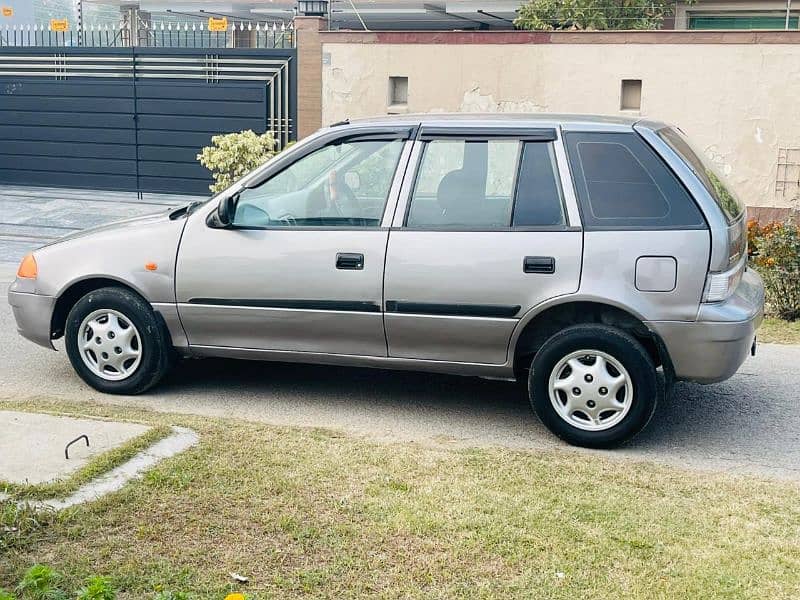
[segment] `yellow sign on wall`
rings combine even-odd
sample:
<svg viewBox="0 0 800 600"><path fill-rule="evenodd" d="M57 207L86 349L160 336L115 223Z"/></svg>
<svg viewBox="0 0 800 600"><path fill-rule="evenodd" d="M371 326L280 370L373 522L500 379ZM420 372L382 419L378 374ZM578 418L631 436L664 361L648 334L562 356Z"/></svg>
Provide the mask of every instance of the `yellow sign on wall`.
<svg viewBox="0 0 800 600"><path fill-rule="evenodd" d="M58 32L66 32L69 28L69 24L67 19L50 19L50 30Z"/></svg>
<svg viewBox="0 0 800 600"><path fill-rule="evenodd" d="M13 17L14 13L14 11L12 7L7 6L4 6L0 7L0 13L1 13L3 17Z"/></svg>
<svg viewBox="0 0 800 600"><path fill-rule="evenodd" d="M228 27L228 22L226 17L219 18L209 17L208 22L208 31L226 31Z"/></svg>

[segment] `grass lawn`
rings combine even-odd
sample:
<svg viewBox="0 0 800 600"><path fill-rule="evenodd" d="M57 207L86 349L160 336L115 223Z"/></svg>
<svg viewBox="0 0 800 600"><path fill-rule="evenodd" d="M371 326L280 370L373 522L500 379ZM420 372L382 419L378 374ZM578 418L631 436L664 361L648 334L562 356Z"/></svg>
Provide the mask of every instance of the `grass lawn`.
<svg viewBox="0 0 800 600"><path fill-rule="evenodd" d="M800 484L702 474L570 450L530 452L501 449L456 449L410 444L380 444L324 430L281 428L234 420L166 415L106 406L44 403L0 403L0 407L74 412L192 427L200 434L200 445L166 461L122 491L91 504L34 520L6 504L0 515L0 587L11 588L33 562L45 563L62 572L70 589L76 589L89 574L109 576L125 599L152 598L156 590L190 591L198 598L222 598L227 591L242 590L252 598L294 597L635 598L800 598ZM244 587L230 583L231 570L251 578Z"/></svg>
<svg viewBox="0 0 800 600"><path fill-rule="evenodd" d="M773 317L769 317L764 319L761 326L758 331L757 335L760 342L770 343L793 344L800 344L800 321L792 322Z"/></svg>

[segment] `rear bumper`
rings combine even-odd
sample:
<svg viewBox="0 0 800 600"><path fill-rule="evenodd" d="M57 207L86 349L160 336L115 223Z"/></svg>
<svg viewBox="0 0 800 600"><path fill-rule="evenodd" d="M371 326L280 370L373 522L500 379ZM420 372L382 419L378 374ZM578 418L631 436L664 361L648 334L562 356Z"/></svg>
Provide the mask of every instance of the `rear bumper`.
<svg viewBox="0 0 800 600"><path fill-rule="evenodd" d="M8 298L20 335L35 343L53 350L50 334L51 319L55 303L54 297L22 292L8 291Z"/></svg>
<svg viewBox="0 0 800 600"><path fill-rule="evenodd" d="M734 375L750 352L758 328L763 320L764 300L764 290L760 276L750 268L744 275L734 295L723 303L701 305L697 322L649 321L647 325L661 337L671 359L677 379L708 383L724 381Z"/></svg>

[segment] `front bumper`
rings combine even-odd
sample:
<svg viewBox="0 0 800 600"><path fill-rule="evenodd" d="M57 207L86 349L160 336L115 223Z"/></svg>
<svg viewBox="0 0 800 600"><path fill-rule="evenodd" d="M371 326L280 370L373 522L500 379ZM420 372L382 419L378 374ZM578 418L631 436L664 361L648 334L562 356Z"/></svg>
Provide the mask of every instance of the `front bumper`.
<svg viewBox="0 0 800 600"><path fill-rule="evenodd" d="M764 300L764 288L760 277L753 269L748 269L733 295L725 302L701 305L697 322L658 321L646 322L647 326L661 337L672 362L676 379L708 383L720 382L730 378L738 369L751 351L757 330L763 320Z"/></svg>
<svg viewBox="0 0 800 600"><path fill-rule="evenodd" d="M52 315L56 300L54 297L25 292L9 291L8 297L17 325L18 332L27 339L47 348L54 349L50 336Z"/></svg>

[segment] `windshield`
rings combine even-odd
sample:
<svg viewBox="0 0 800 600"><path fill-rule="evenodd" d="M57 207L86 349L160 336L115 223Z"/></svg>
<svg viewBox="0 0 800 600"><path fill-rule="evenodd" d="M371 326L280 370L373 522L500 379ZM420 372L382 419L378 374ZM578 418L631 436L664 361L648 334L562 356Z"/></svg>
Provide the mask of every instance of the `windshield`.
<svg viewBox="0 0 800 600"><path fill-rule="evenodd" d="M669 126L658 131L658 135L677 153L696 175L723 212L729 225L737 221L742 215L744 211L744 205L726 186L711 164L702 158L702 154L695 151L680 130Z"/></svg>

